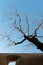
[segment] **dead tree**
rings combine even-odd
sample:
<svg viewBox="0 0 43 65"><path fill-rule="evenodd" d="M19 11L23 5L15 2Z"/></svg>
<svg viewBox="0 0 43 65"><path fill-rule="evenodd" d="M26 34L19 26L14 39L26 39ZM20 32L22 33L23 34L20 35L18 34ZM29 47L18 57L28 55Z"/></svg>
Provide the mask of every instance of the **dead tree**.
<svg viewBox="0 0 43 65"><path fill-rule="evenodd" d="M23 31L21 27L20 20L20 16L18 14L19 20L19 27L16 26L16 21L14 22L14 26L18 31L22 33L24 38L21 42L16 42L18 43L14 42L15 45L23 43L25 40L29 40L28 41L33 43L33 44L37 46L37 49L41 49L39 50L43 51L43 43L39 41L37 37L43 37L43 36L37 36L37 31L43 23L42 21L35 30L34 32L34 36L33 34L31 35L29 35L29 27L28 20L26 20L28 27L28 35L26 35ZM26 19L27 19L27 18L26 17Z"/></svg>
<svg viewBox="0 0 43 65"><path fill-rule="evenodd" d="M23 39L20 41L18 42L12 41L9 36L6 35L4 35L4 37L7 37L8 39L12 44L9 44L9 45L13 45L14 44L14 45L22 44L25 40L28 40L28 42L32 42L32 44L34 44L37 47L37 49L40 49L41 51L43 51L43 43L42 42L40 42L40 40L38 39L38 37L43 37L43 36L39 36L37 34L38 29L42 26L43 22L42 22L37 26L36 29L35 29L33 34L29 35L29 23L28 23L28 17L25 15L25 21L28 27L27 27L27 30L28 30L27 32L28 32L28 34L26 35L23 29L22 29L22 25L21 25L21 18L20 15L17 13L17 11L16 11L16 14L9 14L11 16L13 15L14 16L18 17L18 25L17 25L17 20L16 19L14 20L13 26L15 29L18 30L20 34L21 32L22 36L23 36ZM24 23L23 23L24 24ZM26 25L25 25L26 26ZM3 36L3 35L2 36Z"/></svg>

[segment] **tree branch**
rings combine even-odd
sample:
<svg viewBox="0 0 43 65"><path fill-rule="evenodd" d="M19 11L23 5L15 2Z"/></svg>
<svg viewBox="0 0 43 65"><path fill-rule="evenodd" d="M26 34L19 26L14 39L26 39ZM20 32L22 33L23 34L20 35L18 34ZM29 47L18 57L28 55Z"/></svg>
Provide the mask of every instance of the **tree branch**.
<svg viewBox="0 0 43 65"><path fill-rule="evenodd" d="M15 28L24 35L26 34L22 31L22 29L16 26L16 21L15 19L14 26ZM20 25L20 27L21 27L21 26Z"/></svg>
<svg viewBox="0 0 43 65"><path fill-rule="evenodd" d="M34 37L35 36L36 38L37 34L37 31L43 23L42 21L35 30L33 34L32 35L35 33Z"/></svg>
<svg viewBox="0 0 43 65"><path fill-rule="evenodd" d="M28 33L28 37L29 35L29 28L28 17L26 13L24 13L25 21L27 23L28 29L27 27Z"/></svg>
<svg viewBox="0 0 43 65"><path fill-rule="evenodd" d="M15 45L23 43L26 39L24 38L22 41L15 43Z"/></svg>
<svg viewBox="0 0 43 65"><path fill-rule="evenodd" d="M43 43L38 40L38 39L33 36L34 37L29 37L28 35L27 40L31 42L36 46L37 46L37 49L41 49L39 50L43 51Z"/></svg>

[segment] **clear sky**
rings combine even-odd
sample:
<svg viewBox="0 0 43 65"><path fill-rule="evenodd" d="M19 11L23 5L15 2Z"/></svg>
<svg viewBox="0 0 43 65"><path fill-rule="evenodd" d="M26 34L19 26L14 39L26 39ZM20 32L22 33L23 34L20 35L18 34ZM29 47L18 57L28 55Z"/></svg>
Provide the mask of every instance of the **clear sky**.
<svg viewBox="0 0 43 65"><path fill-rule="evenodd" d="M3 17L3 16L6 12L10 12L13 11L14 12L12 7L11 6L11 5L15 6L18 11L20 15L24 12L26 12L28 16L30 25L30 33L32 33L34 29L35 25L33 21L37 18L38 15L40 19L42 17L43 19L43 0L0 0L0 33L2 33L9 32L10 28L9 27L9 22L6 17ZM6 47L6 45L8 42L4 40L6 39L3 40L4 39L0 40L0 53L43 53L39 50L37 50L35 46L31 46L29 47L24 45L29 43L31 42L27 42L27 41L23 43L25 44L18 45L16 46ZM43 36L43 33L41 32L37 34L41 35L42 34ZM14 32L12 35L14 36ZM6 19L5 20L5 18L6 18ZM33 25L32 26L32 24L33 24Z"/></svg>

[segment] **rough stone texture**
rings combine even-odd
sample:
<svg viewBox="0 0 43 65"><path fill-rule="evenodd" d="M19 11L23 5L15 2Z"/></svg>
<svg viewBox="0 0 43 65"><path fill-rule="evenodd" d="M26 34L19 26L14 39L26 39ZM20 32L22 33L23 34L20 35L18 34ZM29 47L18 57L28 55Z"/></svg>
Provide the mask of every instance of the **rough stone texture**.
<svg viewBox="0 0 43 65"><path fill-rule="evenodd" d="M41 57L22 57L18 59L16 63L16 65L43 65L43 58Z"/></svg>

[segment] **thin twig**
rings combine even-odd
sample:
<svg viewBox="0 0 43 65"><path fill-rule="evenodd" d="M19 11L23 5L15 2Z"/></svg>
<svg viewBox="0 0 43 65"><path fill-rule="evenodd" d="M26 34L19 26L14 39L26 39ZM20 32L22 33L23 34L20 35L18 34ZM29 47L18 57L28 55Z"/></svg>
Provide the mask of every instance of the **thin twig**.
<svg viewBox="0 0 43 65"><path fill-rule="evenodd" d="M43 22L39 24L38 27L37 27L32 35L35 33L34 37L35 36L37 36L37 31L43 23Z"/></svg>

